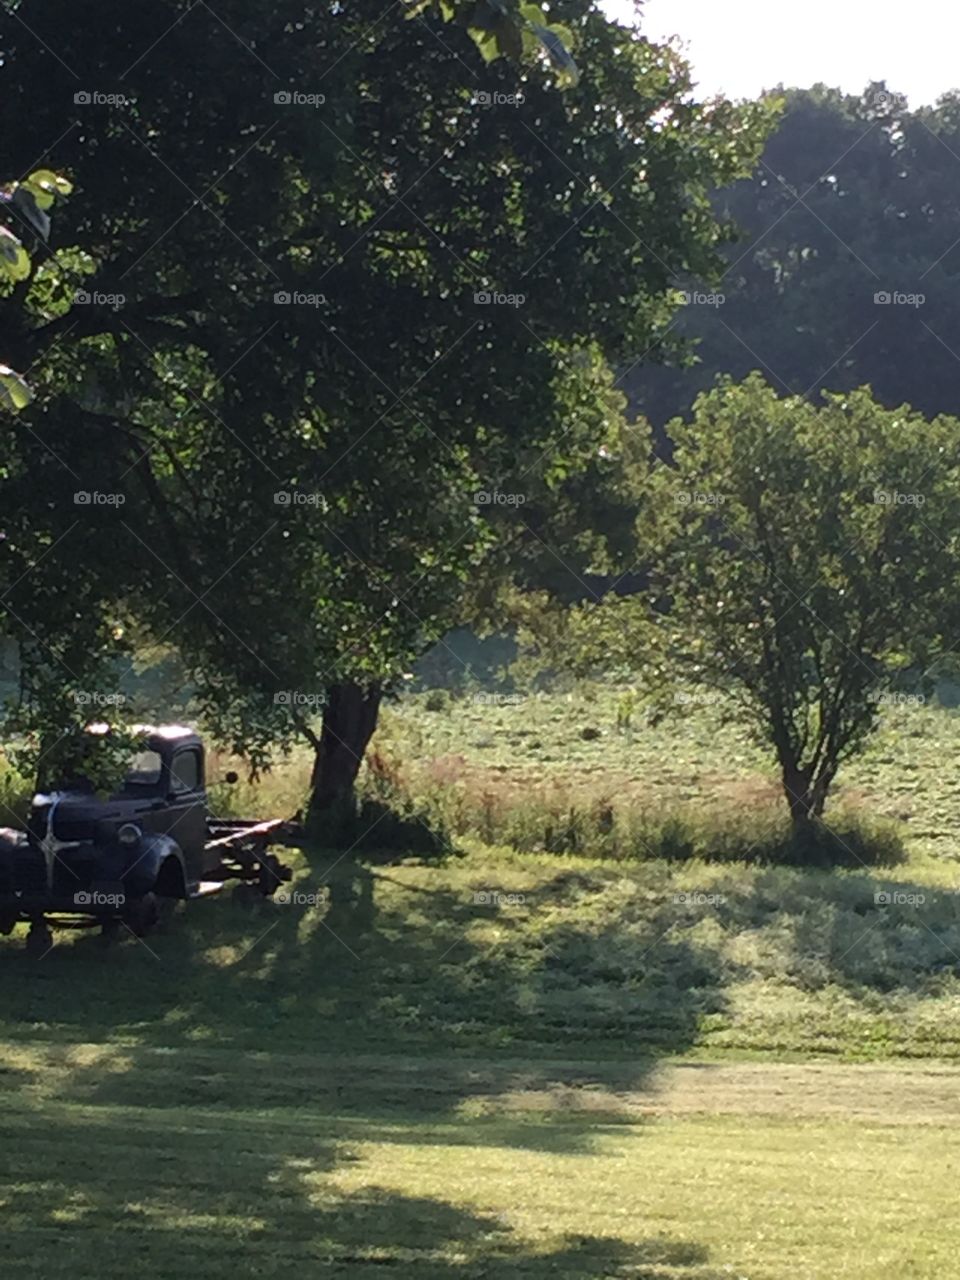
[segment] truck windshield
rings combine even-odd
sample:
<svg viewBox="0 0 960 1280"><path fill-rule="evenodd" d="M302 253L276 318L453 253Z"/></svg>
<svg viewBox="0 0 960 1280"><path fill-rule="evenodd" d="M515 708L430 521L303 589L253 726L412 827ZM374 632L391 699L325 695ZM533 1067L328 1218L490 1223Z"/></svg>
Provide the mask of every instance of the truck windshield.
<svg viewBox="0 0 960 1280"><path fill-rule="evenodd" d="M154 786L160 781L162 765L161 756L156 751L145 749L135 754L131 760L124 781L124 790L136 790L142 787Z"/></svg>

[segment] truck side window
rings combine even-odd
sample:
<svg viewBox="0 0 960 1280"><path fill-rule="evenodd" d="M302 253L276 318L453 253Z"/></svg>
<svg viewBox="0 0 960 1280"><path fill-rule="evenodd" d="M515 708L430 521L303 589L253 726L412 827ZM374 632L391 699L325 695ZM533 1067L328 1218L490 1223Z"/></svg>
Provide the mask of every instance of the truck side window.
<svg viewBox="0 0 960 1280"><path fill-rule="evenodd" d="M193 750L185 750L176 754L171 764L171 778L172 786L175 791L195 791L201 786L200 771L200 759L198 751Z"/></svg>

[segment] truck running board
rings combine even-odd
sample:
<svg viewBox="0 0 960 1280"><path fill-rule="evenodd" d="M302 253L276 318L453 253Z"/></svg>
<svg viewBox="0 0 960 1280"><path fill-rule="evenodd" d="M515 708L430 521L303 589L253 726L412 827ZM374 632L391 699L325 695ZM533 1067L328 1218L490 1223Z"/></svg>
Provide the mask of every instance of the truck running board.
<svg viewBox="0 0 960 1280"><path fill-rule="evenodd" d="M224 882L220 881L201 881L195 891L190 898L195 899L212 895L220 892L224 887Z"/></svg>

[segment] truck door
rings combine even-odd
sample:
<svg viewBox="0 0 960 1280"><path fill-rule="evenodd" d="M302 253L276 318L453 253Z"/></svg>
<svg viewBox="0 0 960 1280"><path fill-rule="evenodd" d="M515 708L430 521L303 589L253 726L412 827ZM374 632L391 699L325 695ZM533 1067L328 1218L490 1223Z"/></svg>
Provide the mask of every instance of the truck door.
<svg viewBox="0 0 960 1280"><path fill-rule="evenodd" d="M202 751L196 744L176 748L170 762L166 832L180 847L184 854L188 881L193 885L203 878L204 849L206 842L206 798L204 780Z"/></svg>

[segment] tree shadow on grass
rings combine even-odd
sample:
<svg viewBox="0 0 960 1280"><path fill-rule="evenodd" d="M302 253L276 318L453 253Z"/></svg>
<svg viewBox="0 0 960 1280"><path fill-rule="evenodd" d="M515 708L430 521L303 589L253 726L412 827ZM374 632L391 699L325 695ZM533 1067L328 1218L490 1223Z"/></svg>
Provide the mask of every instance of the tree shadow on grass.
<svg viewBox="0 0 960 1280"><path fill-rule="evenodd" d="M405 1280L476 1280L494 1275L505 1280L594 1280L599 1276L654 1280L717 1280L730 1273L710 1266L706 1249L697 1243L661 1237L633 1241L588 1235L570 1236L545 1223L544 1242L534 1246L517 1236L506 1215L470 1210L444 1199L396 1192L373 1184L344 1190L332 1175L352 1157L338 1140L287 1117L285 1124L251 1123L249 1115L191 1115L190 1108L131 1116L112 1111L61 1106L54 1114L0 1113L0 1198L4 1204L3 1273L17 1280L47 1280L66 1273L126 1279L132 1265L155 1280L266 1277L321 1274L359 1279L390 1274Z"/></svg>
<svg viewBox="0 0 960 1280"><path fill-rule="evenodd" d="M590 1151L601 1125L616 1124L626 1115L617 1094L648 1086L662 1057L682 1054L703 1040L704 1020L727 1018L729 984L750 973L725 948L752 930L774 929L784 954L786 991L795 965L801 987L817 962L816 982L840 984L858 999L900 986L924 997L935 965L952 976L960 969L960 900L924 886L844 873L736 870L710 869L711 883L725 898L708 908L675 899L668 876L638 886L636 899L620 908L617 885L627 883L623 867L561 872L527 893L522 903L479 901L470 886L406 886L389 871L318 853L293 885L317 901L245 907L229 900L196 903L165 932L106 951L90 936L37 962L3 947L6 1041L56 1049L86 1042L113 1046L133 1059L138 1069L111 1073L75 1061L62 1075L69 1096L134 1105L164 1105L143 1095L139 1081L152 1055L171 1050L169 1094L214 1107L234 1096L233 1064L266 1107L298 1104L346 1115L457 1117L470 1107L480 1141L562 1151ZM927 896L924 905L877 904L873 894L895 884L902 893ZM526 1109L502 1100L518 1093L542 1094L541 1103Z"/></svg>
<svg viewBox="0 0 960 1280"><path fill-rule="evenodd" d="M919 997L937 994L937 979L960 975L960 894L921 882L911 881L871 869L866 874L818 871L767 871L754 878L749 894L731 895L723 909L725 927L732 932L777 926L785 932L783 977L794 978L805 991L830 984L861 1000L898 990Z"/></svg>
<svg viewBox="0 0 960 1280"><path fill-rule="evenodd" d="M36 1073L58 1070L64 1096L99 1104L162 1108L173 1099L217 1108L236 1096L239 1081L263 1108L303 1105L336 1115L378 1114L388 1125L423 1116L435 1124L470 1109L476 1142L570 1152L594 1150L603 1127L628 1120L616 1094L645 1082L663 1054L683 1052L698 1034L695 994L678 987L665 1007L661 991L638 985L618 1009L570 999L582 949L590 949L592 936L573 922L558 935L525 942L488 936L498 917L468 889L433 888L415 893L379 881L366 866L320 857L294 887L319 901L245 907L229 900L195 904L165 932L106 951L92 935L37 962L8 951L2 962L10 979L7 1040L42 1047ZM591 1059L629 1029L614 1083ZM707 960L680 939L670 944L677 964L710 978ZM111 1046L116 1070L104 1056L71 1060L72 1046L83 1042ZM643 948L662 944L663 921L656 913L648 922ZM503 1099L536 1093L533 1106ZM333 860L338 874L323 876ZM166 1053L168 1071L156 1068Z"/></svg>

